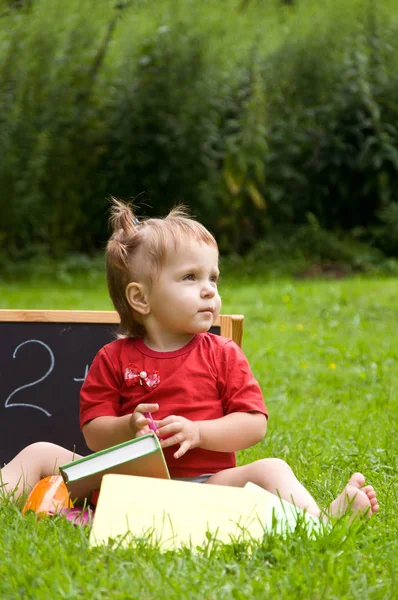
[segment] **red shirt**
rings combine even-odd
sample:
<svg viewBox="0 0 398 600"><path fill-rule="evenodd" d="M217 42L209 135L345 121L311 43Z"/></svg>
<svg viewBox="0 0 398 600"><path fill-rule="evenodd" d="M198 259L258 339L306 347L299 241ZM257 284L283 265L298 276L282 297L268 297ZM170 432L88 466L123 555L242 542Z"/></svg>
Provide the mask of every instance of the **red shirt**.
<svg viewBox="0 0 398 600"><path fill-rule="evenodd" d="M117 340L103 347L95 357L81 390L80 401L80 426L100 416L122 416L132 413L139 403L158 403L160 408L153 415L157 421L174 414L192 420L212 420L234 412L259 412L268 416L260 388L252 373L247 360L239 346L229 339L209 333L197 334L184 348L170 352L159 352L149 349L141 339L125 338ZM182 458L176 459L172 456L178 447L174 446L164 450L171 477L193 477L207 473L213 473L236 466L235 452L217 452L196 448L189 450ZM143 385L131 384L129 377L132 371L145 372L150 376L156 372L160 375L158 386L148 389Z"/></svg>

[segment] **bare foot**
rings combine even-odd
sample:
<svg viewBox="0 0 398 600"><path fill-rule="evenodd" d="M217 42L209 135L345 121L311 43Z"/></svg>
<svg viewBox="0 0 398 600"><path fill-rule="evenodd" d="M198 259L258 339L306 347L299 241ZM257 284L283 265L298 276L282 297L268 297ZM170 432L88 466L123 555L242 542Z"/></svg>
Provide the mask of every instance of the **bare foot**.
<svg viewBox="0 0 398 600"><path fill-rule="evenodd" d="M354 515L361 515L365 514L369 517L379 510L376 494L372 486L368 485L364 486L365 478L361 473L354 473L351 477L341 494L330 504L327 513L332 516L337 517L344 515L348 511Z"/></svg>

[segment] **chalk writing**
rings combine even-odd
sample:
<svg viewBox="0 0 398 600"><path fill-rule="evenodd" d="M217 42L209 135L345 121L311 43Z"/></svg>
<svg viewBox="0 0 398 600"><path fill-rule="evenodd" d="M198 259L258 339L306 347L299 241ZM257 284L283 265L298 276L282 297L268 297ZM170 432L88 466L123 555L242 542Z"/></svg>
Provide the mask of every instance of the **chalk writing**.
<svg viewBox="0 0 398 600"><path fill-rule="evenodd" d="M50 347L46 344L40 340L28 340L21 343L16 347L13 354L13 358L15 359L19 349L24 345L34 343L42 345L48 352L50 357L50 365L47 371L43 376L36 380L21 386L14 390L7 398L4 404L5 408L19 407L23 407L32 408L43 412L46 416L50 417L51 413L39 406L33 404L16 402L11 402L11 398L24 389L31 387L38 384L46 379L50 375L54 368L55 362L54 355Z"/></svg>
<svg viewBox="0 0 398 600"><path fill-rule="evenodd" d="M76 382L84 382L86 378L88 373L89 366L90 365L86 364L85 373L83 378L74 378L72 379Z"/></svg>

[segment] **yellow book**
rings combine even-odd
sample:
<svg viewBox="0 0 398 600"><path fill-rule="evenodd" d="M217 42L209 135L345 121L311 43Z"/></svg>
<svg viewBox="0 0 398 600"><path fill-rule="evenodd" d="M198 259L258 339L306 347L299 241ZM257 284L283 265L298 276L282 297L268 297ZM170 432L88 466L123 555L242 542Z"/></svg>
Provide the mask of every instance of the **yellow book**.
<svg viewBox="0 0 398 600"><path fill-rule="evenodd" d="M307 524L311 532L322 530L322 523L304 511L251 483L242 488L131 476L107 474L103 477L93 525L90 536L90 545L95 546L115 540L123 545L127 545L135 540L147 540L158 545L163 550L176 549L184 546L193 547L206 545L212 540L226 543L252 539L261 540L267 530L282 533L295 530L298 520Z"/></svg>

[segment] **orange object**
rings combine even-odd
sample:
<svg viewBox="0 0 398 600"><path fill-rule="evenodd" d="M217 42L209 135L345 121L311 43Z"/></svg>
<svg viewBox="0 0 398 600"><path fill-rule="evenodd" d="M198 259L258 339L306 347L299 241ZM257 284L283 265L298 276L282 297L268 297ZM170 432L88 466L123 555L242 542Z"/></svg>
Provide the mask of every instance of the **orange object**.
<svg viewBox="0 0 398 600"><path fill-rule="evenodd" d="M37 513L52 514L65 508L72 508L73 504L71 500L66 486L61 475L56 476L48 476L38 482L33 488L29 495L28 499L23 508L22 515L31 510Z"/></svg>

